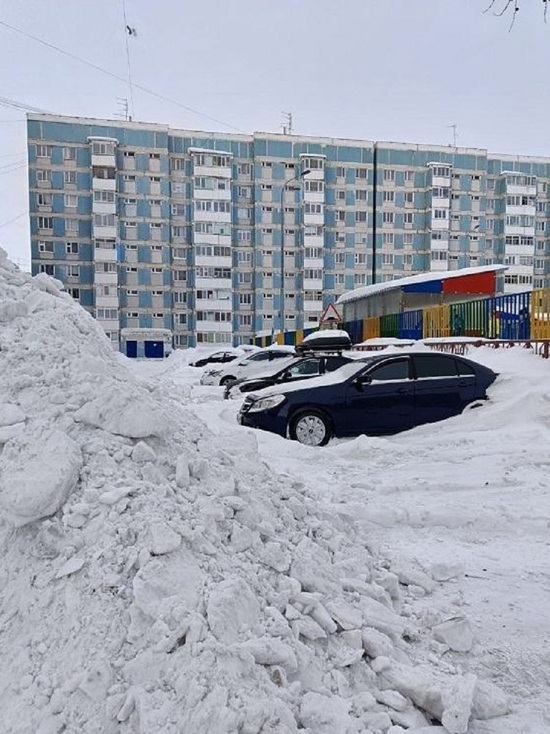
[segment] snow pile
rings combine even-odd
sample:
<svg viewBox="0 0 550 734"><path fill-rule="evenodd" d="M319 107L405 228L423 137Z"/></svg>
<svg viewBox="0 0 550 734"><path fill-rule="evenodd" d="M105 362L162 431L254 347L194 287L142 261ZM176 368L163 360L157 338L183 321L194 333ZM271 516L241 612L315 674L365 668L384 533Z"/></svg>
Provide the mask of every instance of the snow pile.
<svg viewBox="0 0 550 734"><path fill-rule="evenodd" d="M468 650L473 638L465 618L429 620L415 614L415 602L452 577L454 570L440 565L430 573L397 562L393 567L379 558L351 516L341 513L325 514L303 485L288 475L277 475L259 459L255 435L244 431L238 438L216 436L162 384L149 387L132 376L91 317L47 278L31 278L15 270L0 249L0 533L3 561L0 570L0 728L2 732L192 734L363 734L436 731L464 734L474 722L506 714L509 705L500 690L437 656L416 660L415 640L429 631L438 650ZM503 731L497 726L486 720L483 731Z"/></svg>

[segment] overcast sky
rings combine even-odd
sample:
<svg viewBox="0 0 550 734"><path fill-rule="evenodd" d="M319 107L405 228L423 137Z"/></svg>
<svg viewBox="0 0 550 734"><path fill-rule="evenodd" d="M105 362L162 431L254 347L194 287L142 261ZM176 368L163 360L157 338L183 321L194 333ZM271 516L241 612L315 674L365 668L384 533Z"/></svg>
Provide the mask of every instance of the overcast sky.
<svg viewBox="0 0 550 734"><path fill-rule="evenodd" d="M293 112L293 131L298 134L451 145L456 123L458 145L485 148L492 152L550 156L550 21L545 25L541 0L521 0L521 9L510 33L510 14L500 18L483 11L491 0L199 0L126 0L127 23L136 29L137 37L129 37L133 82L174 101L169 103L134 87L134 119L185 128L234 132L281 131L282 111ZM105 69L116 77L127 78L126 47L122 0L5 0L0 5L0 97L58 114L114 119L121 110L116 98L130 98L127 84L27 37L31 35ZM25 112L0 106L0 243L22 267L30 267L27 189ZM4 27L2 22L17 28L27 36ZM496 0L495 9L503 8L506 0Z"/></svg>

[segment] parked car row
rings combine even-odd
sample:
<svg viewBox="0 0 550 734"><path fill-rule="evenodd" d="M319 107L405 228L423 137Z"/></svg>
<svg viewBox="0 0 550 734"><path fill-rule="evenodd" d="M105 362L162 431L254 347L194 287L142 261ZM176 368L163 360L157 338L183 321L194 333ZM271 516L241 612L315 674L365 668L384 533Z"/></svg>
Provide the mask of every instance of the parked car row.
<svg viewBox="0 0 550 734"><path fill-rule="evenodd" d="M257 393L248 393L238 414L238 421L243 425L272 432L310 446L323 446L333 437L390 434L409 429L422 424L440 421L460 413L467 407L487 398L487 390L497 376L492 370L468 359L438 352L407 352L397 354L373 355L360 360L351 360L320 376L304 381L283 378L277 383Z"/></svg>

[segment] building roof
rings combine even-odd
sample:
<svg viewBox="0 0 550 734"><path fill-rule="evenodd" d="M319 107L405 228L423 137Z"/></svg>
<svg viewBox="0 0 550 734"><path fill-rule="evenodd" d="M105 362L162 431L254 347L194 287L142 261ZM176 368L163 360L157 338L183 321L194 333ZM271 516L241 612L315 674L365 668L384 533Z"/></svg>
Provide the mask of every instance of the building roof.
<svg viewBox="0 0 550 734"><path fill-rule="evenodd" d="M383 292L402 289L403 287L420 283L434 282L446 280L454 278L472 276L492 272L496 273L508 269L508 266L502 265L488 265L468 268L451 271L445 271L424 273L394 280L361 287L343 294L337 299L336 303L339 304L347 303L379 294Z"/></svg>

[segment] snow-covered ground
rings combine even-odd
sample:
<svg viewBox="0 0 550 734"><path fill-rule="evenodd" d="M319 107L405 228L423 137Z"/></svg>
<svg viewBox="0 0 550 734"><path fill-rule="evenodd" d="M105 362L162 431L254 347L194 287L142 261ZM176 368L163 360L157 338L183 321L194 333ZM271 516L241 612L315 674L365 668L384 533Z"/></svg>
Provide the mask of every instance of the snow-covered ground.
<svg viewBox="0 0 550 734"><path fill-rule="evenodd" d="M186 365L192 354L177 352L164 362L133 362L113 353L97 324L47 277L32 279L13 268L0 251L0 682L0 729L1 733L71 734L402 734L546 734L550 729L549 560L550 364L523 349L477 349L469 355L500 372L487 405L450 420L388 438L358 438L315 449L236 425L237 401L223 401L222 388L199 385L201 370Z"/></svg>

